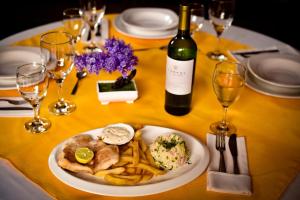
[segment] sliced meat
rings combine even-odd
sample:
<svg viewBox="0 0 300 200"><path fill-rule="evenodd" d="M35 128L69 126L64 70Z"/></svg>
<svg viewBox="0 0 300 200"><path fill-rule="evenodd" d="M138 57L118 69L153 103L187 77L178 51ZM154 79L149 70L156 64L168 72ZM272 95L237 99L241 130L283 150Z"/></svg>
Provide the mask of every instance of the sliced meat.
<svg viewBox="0 0 300 200"><path fill-rule="evenodd" d="M93 171L91 167L89 166L80 164L76 162L72 162L65 158L65 154L62 150L58 156L58 165L63 168L73 172L81 172L93 174Z"/></svg>
<svg viewBox="0 0 300 200"><path fill-rule="evenodd" d="M98 172L96 171L107 169L114 164L116 164L119 160L119 151L118 146L114 145L104 145L100 148L99 148L95 155L94 160L94 173Z"/></svg>

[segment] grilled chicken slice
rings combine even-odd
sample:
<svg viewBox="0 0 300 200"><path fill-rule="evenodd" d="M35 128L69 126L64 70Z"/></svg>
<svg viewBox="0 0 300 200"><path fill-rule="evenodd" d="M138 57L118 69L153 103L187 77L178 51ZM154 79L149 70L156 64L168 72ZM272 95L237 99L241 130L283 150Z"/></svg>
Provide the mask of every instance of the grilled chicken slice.
<svg viewBox="0 0 300 200"><path fill-rule="evenodd" d="M96 171L107 169L114 164L116 164L119 160L119 151L118 146L114 145L105 145L98 149L98 150L96 153L94 160L94 173L98 172Z"/></svg>
<svg viewBox="0 0 300 200"><path fill-rule="evenodd" d="M94 140L91 136L87 135L78 135L73 138L67 142L63 149L59 154L57 160L58 158L58 165L63 168L73 172L79 172L88 173L92 174L100 170L106 169L119 161L119 151L118 146L114 145L108 145L103 142L99 140ZM87 147L92 150L95 154L94 159L90 162L86 164L82 164L78 163L75 157L75 153L76 149L81 147Z"/></svg>
<svg viewBox="0 0 300 200"><path fill-rule="evenodd" d="M58 158L58 165L63 168L73 172L81 172L93 174L93 171L91 167L87 165L83 165L76 162L72 162L69 160L65 158L65 154L63 150L62 152L59 153Z"/></svg>

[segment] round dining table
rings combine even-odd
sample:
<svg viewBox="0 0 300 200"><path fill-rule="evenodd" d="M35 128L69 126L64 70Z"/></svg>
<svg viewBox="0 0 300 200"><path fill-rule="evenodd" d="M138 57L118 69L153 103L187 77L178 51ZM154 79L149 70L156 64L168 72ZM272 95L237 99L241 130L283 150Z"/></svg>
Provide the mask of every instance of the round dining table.
<svg viewBox="0 0 300 200"><path fill-rule="evenodd" d="M217 61L211 60L206 57L206 52L213 50L218 42L210 24L205 22L203 29L193 35L198 47L191 112L183 116L174 116L167 113L164 108L165 94L165 73L167 51L156 47L167 45L171 38L161 39L141 39L119 33L114 26L114 20L118 15L113 13L105 16L107 23L107 37L121 39L130 44L133 49L149 48L149 50L133 51L138 58L137 73L135 79L138 91L138 99L130 104L123 102L113 102L103 106L98 99L96 83L100 80L115 80L120 74L116 72L110 74L101 70L100 75L90 74L80 82L76 95L70 95L76 80L76 72L75 68L67 77L63 86L64 97L75 103L77 107L75 112L65 116L54 116L48 110L48 105L57 99L57 87L54 81L50 81L47 95L42 102L40 115L49 119L52 123L50 130L43 134L32 134L25 131L24 124L29 118L25 117L0 117L0 156L8 161L29 180L49 195L49 199L84 199L88 200L97 199L120 199L119 197L101 195L83 191L69 186L54 176L49 168L48 159L53 149L65 140L75 135L94 129L104 127L110 124L119 123L150 125L171 128L189 134L205 145L210 124L220 119L222 115L222 108L213 91L212 84L212 74ZM228 120L237 126L237 136L245 136L249 171L252 182L252 195L248 196L207 191L207 172L205 171L199 176L183 185L160 193L135 197L123 197L122 199L193 199L262 199L277 199L284 198L285 193L300 171L300 98L280 98L259 93L246 86L243 90L239 100L229 108ZM297 50L285 43L253 31L233 26L222 36L221 47L232 51L237 50L256 49L277 46L283 53L298 54ZM41 34L50 31L63 29L61 22L55 22L16 34L0 41L0 46L30 46L39 47L39 41ZM19 96L18 91L13 90L0 90L0 96ZM118 192L122 193L122 189Z"/></svg>

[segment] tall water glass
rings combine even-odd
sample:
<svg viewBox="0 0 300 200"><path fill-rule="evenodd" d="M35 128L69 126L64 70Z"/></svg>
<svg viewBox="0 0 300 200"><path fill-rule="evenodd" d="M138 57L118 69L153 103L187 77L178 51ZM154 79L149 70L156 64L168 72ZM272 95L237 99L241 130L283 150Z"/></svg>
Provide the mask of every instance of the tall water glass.
<svg viewBox="0 0 300 200"><path fill-rule="evenodd" d="M56 31L58 32L50 32L45 34L41 36L40 42L41 52L42 61L47 67L50 77L56 81L58 88L58 100L55 102L49 105L49 111L56 115L66 115L76 110L76 106L74 103L64 99L63 94L63 84L67 76L72 70L74 66L73 60L74 56L74 50L72 40L72 35L68 33L62 32Z"/></svg>
<svg viewBox="0 0 300 200"><path fill-rule="evenodd" d="M100 46L96 44L95 37L96 37L96 33L98 26L101 26L101 23L105 13L106 8L105 1L106 0L80 0L81 7L83 11L83 17L84 21L88 24L90 29L91 29L91 39L89 45L84 49L87 49L91 51L102 51L101 47Z"/></svg>
<svg viewBox="0 0 300 200"><path fill-rule="evenodd" d="M232 23L234 15L235 4L235 0L213 0L211 3L209 10L209 15L210 21L213 25L214 29L216 32L218 40L218 42L216 50L207 53L207 56L211 59L221 61L227 60L228 59L226 55L224 54L220 48L221 37L222 33L230 27Z"/></svg>
<svg viewBox="0 0 300 200"><path fill-rule="evenodd" d="M46 67L44 65L36 63L30 63L21 66L17 68L16 78L16 82L18 90L23 98L31 104L34 110L34 118L29 121L25 122L25 129L32 133L42 133L48 130L51 126L51 122L48 119L39 117L40 107L40 103L42 99L46 96L48 87L48 79Z"/></svg>

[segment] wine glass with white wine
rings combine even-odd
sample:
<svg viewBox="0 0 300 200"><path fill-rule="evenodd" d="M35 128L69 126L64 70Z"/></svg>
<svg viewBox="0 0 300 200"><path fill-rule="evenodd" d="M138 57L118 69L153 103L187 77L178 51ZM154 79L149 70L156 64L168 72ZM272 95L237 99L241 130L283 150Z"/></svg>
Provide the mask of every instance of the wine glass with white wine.
<svg viewBox="0 0 300 200"><path fill-rule="evenodd" d="M232 133L236 133L236 127L232 124L228 122L226 118L228 107L236 101L237 101L240 95L241 91L244 86L245 82L245 78L246 68L243 64L232 62L224 61L216 64L213 75L212 82L213 88L218 100L221 104L224 110L223 119L210 125L210 129L215 133L221 132Z"/></svg>
<svg viewBox="0 0 300 200"><path fill-rule="evenodd" d="M210 21L213 25L214 29L216 32L218 40L218 42L216 50L208 52L207 55L210 59L221 61L227 60L228 59L226 55L224 54L220 48L221 36L225 30L227 30L231 25L233 20L234 14L235 4L235 0L213 0L211 3L209 10L209 15Z"/></svg>
<svg viewBox="0 0 300 200"><path fill-rule="evenodd" d="M74 51L73 42L73 38L71 34L66 32L55 31L53 32L49 32L41 36L40 42L42 62L46 65L50 78L54 79L57 84L58 88L58 100L49 105L49 111L56 115L67 115L76 110L76 105L72 102L65 99L62 94L63 90L63 83L67 76L72 70L74 66L73 59L75 55Z"/></svg>
<svg viewBox="0 0 300 200"><path fill-rule="evenodd" d="M42 99L46 96L48 87L48 79L46 67L44 65L36 63L30 63L21 66L17 68L16 79L16 83L18 90L23 98L31 104L34 110L34 117L32 120L25 122L25 129L32 133L42 133L48 130L51 126L51 122L48 119L39 117L40 107L40 103Z"/></svg>
<svg viewBox="0 0 300 200"><path fill-rule="evenodd" d="M191 12L190 29L191 34L192 38L194 36L196 32L198 32L202 29L205 19L205 9L204 4L200 2L201 3L193 3L191 6Z"/></svg>
<svg viewBox="0 0 300 200"><path fill-rule="evenodd" d="M68 8L63 11L63 22L65 31L73 35L74 43L77 43L81 38L81 32L83 28L83 25L84 23L82 18L83 14L82 10L79 8Z"/></svg>
<svg viewBox="0 0 300 200"><path fill-rule="evenodd" d="M88 24L91 31L91 39L89 45L84 48L87 50L92 51L96 51L100 52L103 51L101 47L97 44L95 40L96 36L96 32L99 25L101 26L102 20L104 16L106 8L105 1L106 0L80 0L81 7L83 11L83 17L84 21Z"/></svg>

